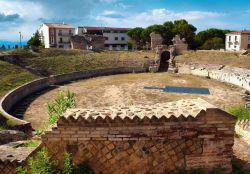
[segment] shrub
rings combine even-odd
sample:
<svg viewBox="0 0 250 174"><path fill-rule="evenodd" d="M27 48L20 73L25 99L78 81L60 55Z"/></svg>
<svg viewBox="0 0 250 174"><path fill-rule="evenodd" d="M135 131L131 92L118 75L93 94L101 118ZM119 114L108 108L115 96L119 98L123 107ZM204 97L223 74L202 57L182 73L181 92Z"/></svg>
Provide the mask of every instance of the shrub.
<svg viewBox="0 0 250 174"><path fill-rule="evenodd" d="M73 172L73 168L74 170L73 165L71 154L70 154L66 152L64 155L64 167L62 173L63 174L72 174Z"/></svg>
<svg viewBox="0 0 250 174"><path fill-rule="evenodd" d="M30 157L28 160L28 164L26 168L20 167L17 168L17 172L20 174L52 174L56 173L56 168L57 162L52 160L51 159L49 155L47 150L44 147L42 150L38 151L35 157Z"/></svg>
<svg viewBox="0 0 250 174"><path fill-rule="evenodd" d="M240 120L247 119L249 119L250 117L250 113L249 109L243 106L239 105L238 106L234 106L230 108L229 107L229 112Z"/></svg>
<svg viewBox="0 0 250 174"><path fill-rule="evenodd" d="M51 124L55 124L58 120L61 115L62 117L62 115L67 109L75 107L75 93L68 91L66 93L62 91L60 91L54 102L49 103L48 106L49 116L49 120Z"/></svg>

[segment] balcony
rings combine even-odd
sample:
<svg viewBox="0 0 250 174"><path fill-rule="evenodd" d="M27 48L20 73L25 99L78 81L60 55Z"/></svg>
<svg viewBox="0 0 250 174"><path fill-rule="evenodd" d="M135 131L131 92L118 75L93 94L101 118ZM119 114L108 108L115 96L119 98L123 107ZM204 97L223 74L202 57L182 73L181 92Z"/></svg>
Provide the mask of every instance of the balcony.
<svg viewBox="0 0 250 174"><path fill-rule="evenodd" d="M58 33L58 36L65 36L70 37L68 36L73 36L73 33Z"/></svg>

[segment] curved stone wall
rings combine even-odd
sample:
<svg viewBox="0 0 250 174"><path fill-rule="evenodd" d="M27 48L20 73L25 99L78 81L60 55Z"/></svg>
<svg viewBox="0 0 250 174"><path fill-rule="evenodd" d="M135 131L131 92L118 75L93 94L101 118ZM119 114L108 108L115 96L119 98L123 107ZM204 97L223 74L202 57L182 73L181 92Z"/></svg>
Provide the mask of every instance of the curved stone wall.
<svg viewBox="0 0 250 174"><path fill-rule="evenodd" d="M136 72L134 73L146 72L148 68L140 67L125 67L121 68L112 68L92 70L84 71L80 72L76 72L48 77L35 80L19 87L11 91L3 97L0 103L0 116L1 114L0 121L2 123L8 123L6 124L14 129L18 129L23 131L27 133L31 133L32 128L30 123L24 120L19 119L9 114L9 112L13 106L14 106L21 100L35 92L37 92L47 88L52 85L56 85L69 82L72 81L81 79L85 79L100 76L102 76L120 74L129 73Z"/></svg>
<svg viewBox="0 0 250 174"><path fill-rule="evenodd" d="M181 65L177 68L179 69L179 73L196 75L201 76L202 76L217 80L224 82L230 83L243 88L249 91L250 91L250 71L249 69L239 68L221 65L203 64L183 64L185 65Z"/></svg>

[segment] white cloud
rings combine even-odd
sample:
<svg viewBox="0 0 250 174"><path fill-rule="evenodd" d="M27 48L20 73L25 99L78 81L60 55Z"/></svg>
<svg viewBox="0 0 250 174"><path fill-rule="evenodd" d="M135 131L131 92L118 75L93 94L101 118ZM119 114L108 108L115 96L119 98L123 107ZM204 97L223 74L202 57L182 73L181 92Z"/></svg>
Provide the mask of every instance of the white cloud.
<svg viewBox="0 0 250 174"><path fill-rule="evenodd" d="M224 14L215 12L199 11L194 11L176 12L170 11L166 9L162 8L163 9L154 9L149 11L133 14L128 14L121 19L112 18L112 17L101 14L93 18L96 20L111 26L122 26L131 27L140 26L145 27L152 24L161 24L166 21L170 21L180 19L185 19L191 22L193 22L206 19L213 18L213 19L222 16L226 15Z"/></svg>

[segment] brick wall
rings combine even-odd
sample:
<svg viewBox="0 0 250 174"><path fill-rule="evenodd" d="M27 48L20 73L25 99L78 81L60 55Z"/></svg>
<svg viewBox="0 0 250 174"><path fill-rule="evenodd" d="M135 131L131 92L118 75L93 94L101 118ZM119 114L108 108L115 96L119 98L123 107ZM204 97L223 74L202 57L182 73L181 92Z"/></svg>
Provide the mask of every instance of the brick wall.
<svg viewBox="0 0 250 174"><path fill-rule="evenodd" d="M175 111L182 107L176 108L175 103L165 104L150 107L146 106L140 110L128 108L125 113L121 108L116 109L117 113L112 109L90 111L86 117L87 110L72 111L69 115L61 118L56 126L52 130L45 133L42 137L43 144L48 148L54 159L58 160L62 166L63 160L63 153L66 151L72 153L74 163L77 165L83 162L88 162L97 173L99 172L111 174L114 173L161 173L167 170L176 170L182 168L188 170L201 167L211 169L220 165L225 168L224 173L229 174L231 170L232 147L234 142L234 130L235 118L229 114L216 108L206 108L201 107L195 108L197 114L192 114L190 107L193 107L199 103L200 99L196 104L187 102L181 113L176 114ZM104 115L111 115L103 117L100 113ZM121 115L114 117L113 114ZM159 114L161 111L163 115Z"/></svg>

